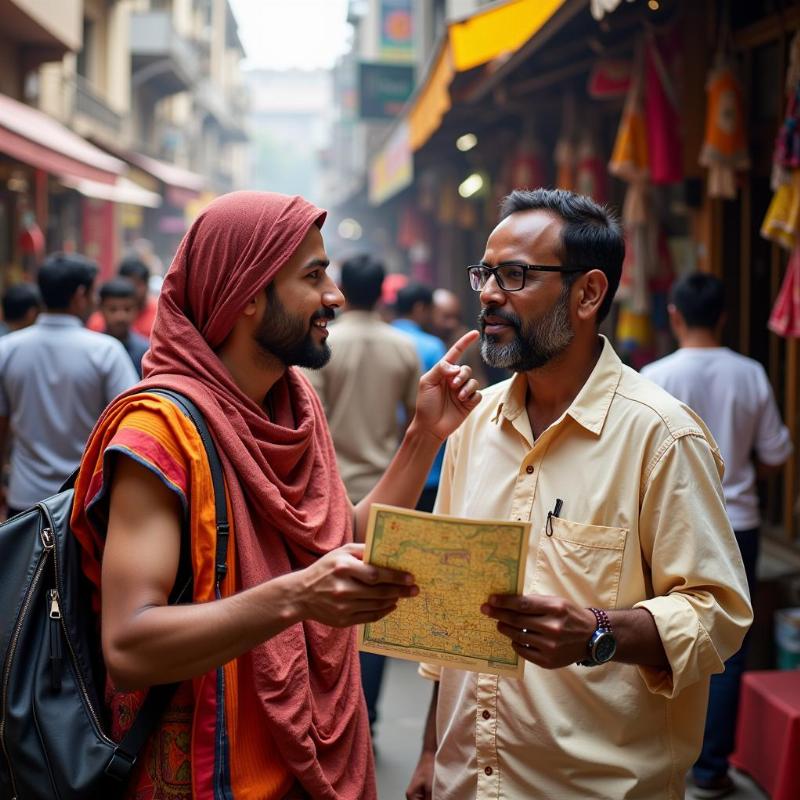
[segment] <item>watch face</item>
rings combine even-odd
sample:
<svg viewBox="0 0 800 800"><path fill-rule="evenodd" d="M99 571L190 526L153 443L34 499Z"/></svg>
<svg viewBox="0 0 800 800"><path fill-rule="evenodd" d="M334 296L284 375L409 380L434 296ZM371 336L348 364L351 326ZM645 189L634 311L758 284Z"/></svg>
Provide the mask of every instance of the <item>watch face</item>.
<svg viewBox="0 0 800 800"><path fill-rule="evenodd" d="M613 634L606 632L602 632L595 640L592 654L595 661L599 663L609 662L614 655L616 650L616 642Z"/></svg>

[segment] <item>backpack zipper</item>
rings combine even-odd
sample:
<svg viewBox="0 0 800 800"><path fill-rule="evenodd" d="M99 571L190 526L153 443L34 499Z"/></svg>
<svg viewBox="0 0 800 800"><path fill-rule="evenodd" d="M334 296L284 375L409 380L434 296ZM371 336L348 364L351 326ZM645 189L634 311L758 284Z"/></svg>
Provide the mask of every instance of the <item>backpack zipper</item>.
<svg viewBox="0 0 800 800"><path fill-rule="evenodd" d="M61 673L63 657L62 652L61 632L60 625L61 613L58 592L52 588L49 592L49 601L50 605L49 614L49 655L51 682L51 688L55 691L60 691L62 686Z"/></svg>
<svg viewBox="0 0 800 800"><path fill-rule="evenodd" d="M99 717L89 696L72 642L63 617L58 606L58 617L52 618L52 604L51 607L51 619L56 619L60 622L60 626L70 654L74 674L85 706L91 718L97 734L108 744L116 749L117 743L107 736L103 730ZM56 603L58 603L58 598L63 594L57 562L57 551L53 549L53 563L56 587L55 592ZM50 520L49 512L42 504L43 509L48 520ZM51 601L54 594L51 593Z"/></svg>
<svg viewBox="0 0 800 800"><path fill-rule="evenodd" d="M16 782L10 757L7 750L5 738L8 683L14 656L23 624L45 567L48 556L54 553L54 539L52 529L46 527L41 530L40 535L44 549L41 554L18 617L10 643L3 674L2 693L2 712L0 716L0 741L7 765L12 786L13 796L12 800L16 800L17 794Z"/></svg>

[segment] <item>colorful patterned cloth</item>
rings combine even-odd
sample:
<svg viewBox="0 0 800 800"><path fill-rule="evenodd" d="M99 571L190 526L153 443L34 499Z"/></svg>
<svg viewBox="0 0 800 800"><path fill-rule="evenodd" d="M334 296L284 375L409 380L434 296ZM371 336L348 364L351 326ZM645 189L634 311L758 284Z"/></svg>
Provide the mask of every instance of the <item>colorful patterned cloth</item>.
<svg viewBox="0 0 800 800"><path fill-rule="evenodd" d="M216 670L198 679L181 684L162 721L139 758L125 796L127 800L184 800L214 798L213 776L219 774L218 745L226 740L230 787L235 798L283 799L294 780L269 735L252 713L258 699L246 660L241 659L224 666L224 722L219 725L218 678ZM108 492L116 458L127 456L153 472L178 498L190 527L195 603L214 599L215 520L213 487L202 441L192 423L169 400L152 394L133 395L114 405L88 443L76 489L77 503L72 527L85 549L85 571L97 577L101 563L90 554L102 555L108 512ZM146 692L118 692L109 681L105 689L113 739L120 740L131 726ZM233 594L239 586L235 547L230 547L223 595Z"/></svg>

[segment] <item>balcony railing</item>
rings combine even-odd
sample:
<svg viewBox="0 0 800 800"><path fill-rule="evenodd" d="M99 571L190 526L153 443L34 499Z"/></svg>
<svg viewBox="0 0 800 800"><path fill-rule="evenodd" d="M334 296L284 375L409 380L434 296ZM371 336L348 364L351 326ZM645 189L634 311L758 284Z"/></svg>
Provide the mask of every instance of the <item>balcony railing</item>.
<svg viewBox="0 0 800 800"><path fill-rule="evenodd" d="M190 88L197 78L199 70L198 57L193 45L175 30L171 15L168 11L153 11L133 14L131 18L130 39L133 68L132 84L135 89L146 83L150 86L159 90L164 97Z"/></svg>
<svg viewBox="0 0 800 800"><path fill-rule="evenodd" d="M74 110L98 123L109 131L119 135L122 131L123 117L111 108L82 75L74 75L75 93Z"/></svg>

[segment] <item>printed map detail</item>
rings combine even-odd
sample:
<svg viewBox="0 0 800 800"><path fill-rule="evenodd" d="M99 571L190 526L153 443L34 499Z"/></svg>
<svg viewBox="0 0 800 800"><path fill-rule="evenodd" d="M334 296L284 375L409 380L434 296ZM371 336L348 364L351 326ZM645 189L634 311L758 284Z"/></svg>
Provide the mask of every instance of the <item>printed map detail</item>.
<svg viewBox="0 0 800 800"><path fill-rule="evenodd" d="M359 632L359 647L365 651L474 671L515 676L522 676L524 662L514 651L509 640L497 631L496 622L480 613L480 607L491 594L518 594L522 591L530 528L528 522L484 521L442 516L373 504L367 533L365 559L369 563L408 571L414 574L420 592L418 597L400 600L396 611L378 622L365 625Z"/></svg>

